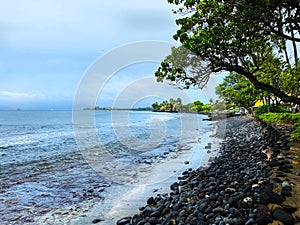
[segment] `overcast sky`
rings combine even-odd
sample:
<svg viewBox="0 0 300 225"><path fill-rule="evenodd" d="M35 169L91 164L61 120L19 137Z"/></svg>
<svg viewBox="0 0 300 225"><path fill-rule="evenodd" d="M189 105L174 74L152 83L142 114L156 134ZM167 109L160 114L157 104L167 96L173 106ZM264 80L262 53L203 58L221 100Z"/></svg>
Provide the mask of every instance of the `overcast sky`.
<svg viewBox="0 0 300 225"><path fill-rule="evenodd" d="M8 1L0 0L1 5L0 10L0 109L71 109L74 96L82 78L95 61L114 49L132 42L140 42L152 40L175 43L172 37L176 33L175 16L172 12L172 5L167 4L167 0L128 0L124 1L116 0L105 1L93 0L84 1L80 0L28 0L24 1L18 0L12 0ZM149 65L139 66L134 70L129 68L119 72L120 79L110 79L111 83L105 89L100 95L98 103L107 106L113 102L118 88L123 89L131 83L146 76L151 76L157 67L152 63Z"/></svg>

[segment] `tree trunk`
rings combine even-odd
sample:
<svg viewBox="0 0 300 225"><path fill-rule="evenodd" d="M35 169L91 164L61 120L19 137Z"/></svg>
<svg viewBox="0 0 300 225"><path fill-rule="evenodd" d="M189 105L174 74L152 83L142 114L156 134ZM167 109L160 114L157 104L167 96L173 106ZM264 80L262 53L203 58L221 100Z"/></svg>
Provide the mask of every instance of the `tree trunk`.
<svg viewBox="0 0 300 225"><path fill-rule="evenodd" d="M226 68L229 72L236 72L246 77L252 82L256 89L260 89L272 93L276 96L280 98L283 102L292 102L298 104L300 104L300 98L293 96L289 96L285 93L279 89L275 88L275 87L268 84L263 83L258 81L256 77L251 73L247 71L244 70L243 67L239 66L234 67Z"/></svg>

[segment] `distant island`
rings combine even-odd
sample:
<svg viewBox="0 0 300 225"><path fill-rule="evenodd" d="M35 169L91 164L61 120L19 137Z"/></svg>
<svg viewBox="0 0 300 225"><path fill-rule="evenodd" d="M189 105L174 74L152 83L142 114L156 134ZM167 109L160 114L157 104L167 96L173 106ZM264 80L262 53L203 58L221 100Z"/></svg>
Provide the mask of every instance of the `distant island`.
<svg viewBox="0 0 300 225"><path fill-rule="evenodd" d="M139 111L153 111L151 107L146 107L130 108L123 108L107 107L102 107L97 106L93 107L88 107L83 109L86 110L104 110L108 111L117 110L124 110Z"/></svg>
<svg viewBox="0 0 300 225"><path fill-rule="evenodd" d="M212 104L205 104L202 102L198 100L191 103L185 104L182 103L182 99L178 98L176 99L170 98L169 100L165 100L159 103L157 102L153 103L151 106L147 107L128 108L106 107L95 106L84 108L84 110L98 110L111 111L115 110L146 111L160 112L179 113L207 113L211 112L212 108Z"/></svg>

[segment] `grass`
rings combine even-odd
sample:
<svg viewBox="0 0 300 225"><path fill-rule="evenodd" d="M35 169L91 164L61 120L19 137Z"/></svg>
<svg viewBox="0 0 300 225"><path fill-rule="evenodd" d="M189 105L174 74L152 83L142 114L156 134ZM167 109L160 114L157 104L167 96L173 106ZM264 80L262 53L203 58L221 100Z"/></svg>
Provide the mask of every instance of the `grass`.
<svg viewBox="0 0 300 225"><path fill-rule="evenodd" d="M297 114L291 113L265 113L260 115L257 117L261 120L268 122L276 123L291 124L295 126L295 130L292 132L291 136L291 140L294 141L300 141L300 115L298 112Z"/></svg>

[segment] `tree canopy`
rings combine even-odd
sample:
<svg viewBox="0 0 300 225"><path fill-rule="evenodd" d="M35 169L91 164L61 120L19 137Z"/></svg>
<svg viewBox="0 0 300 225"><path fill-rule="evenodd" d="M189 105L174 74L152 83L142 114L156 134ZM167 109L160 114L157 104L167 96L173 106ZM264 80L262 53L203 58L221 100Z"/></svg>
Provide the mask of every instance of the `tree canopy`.
<svg viewBox="0 0 300 225"><path fill-rule="evenodd" d="M153 111L164 112L201 112L206 113L211 111L211 105L209 104L205 104L202 102L198 100L191 103L189 103L185 105L182 104L182 99L178 98L176 99L170 98L168 102L168 100L165 100L160 103L156 102L152 104L152 107Z"/></svg>
<svg viewBox="0 0 300 225"><path fill-rule="evenodd" d="M254 105L256 100L258 100L261 93L260 91L256 90L251 82L246 78L236 73L230 73L229 75L225 77L223 82L219 85L216 88L216 92L225 102L229 107L234 106L243 107L247 109L248 109Z"/></svg>
<svg viewBox="0 0 300 225"><path fill-rule="evenodd" d="M279 97L282 101L300 103L299 93L300 71L298 52L300 25L300 1L290 0L167 0L172 4L178 5L179 9L173 12L180 15L176 22L179 28L173 39L181 41L182 47L172 49L172 54L164 60L155 75L158 81L168 80L176 82L187 88L193 85L203 87L212 73L224 71L233 72L244 76L253 84L256 89L262 89ZM288 79L291 84L286 84Z"/></svg>
<svg viewBox="0 0 300 225"><path fill-rule="evenodd" d="M159 111L176 112L181 111L182 107L182 99L180 98L175 99L171 98L170 98L168 102L168 100L164 100L162 103L158 103L156 102L152 104L152 107L153 111Z"/></svg>

